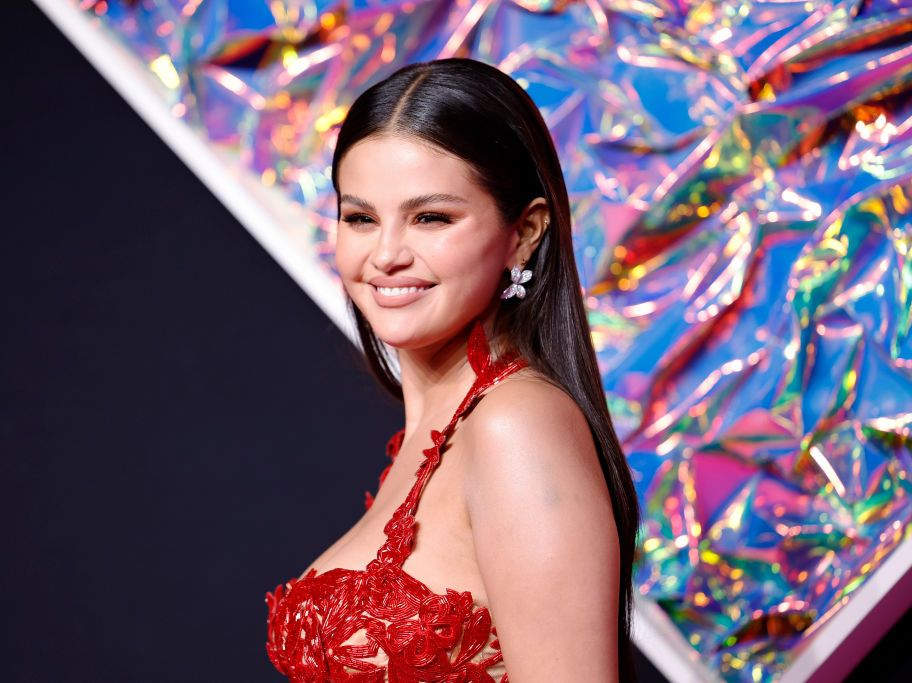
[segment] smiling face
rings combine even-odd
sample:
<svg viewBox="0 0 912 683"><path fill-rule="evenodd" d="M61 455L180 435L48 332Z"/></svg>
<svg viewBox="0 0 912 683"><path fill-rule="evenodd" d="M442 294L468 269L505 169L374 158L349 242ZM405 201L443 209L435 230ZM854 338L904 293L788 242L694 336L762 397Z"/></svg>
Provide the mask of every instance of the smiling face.
<svg viewBox="0 0 912 683"><path fill-rule="evenodd" d="M518 244L518 234L503 223L493 198L470 178L470 168L463 160L415 139L391 134L366 138L350 148L338 166L338 183L341 205L335 259L345 289L381 340L400 349L418 349L445 343L476 317L483 315L499 300L501 278Z"/></svg>

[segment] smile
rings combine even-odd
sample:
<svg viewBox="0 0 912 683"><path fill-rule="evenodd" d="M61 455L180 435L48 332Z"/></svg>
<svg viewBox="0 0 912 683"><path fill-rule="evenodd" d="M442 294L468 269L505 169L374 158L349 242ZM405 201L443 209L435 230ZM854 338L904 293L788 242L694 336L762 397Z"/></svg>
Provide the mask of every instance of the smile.
<svg viewBox="0 0 912 683"><path fill-rule="evenodd" d="M430 288L430 286L416 287L418 286L402 287L384 287L376 286L377 291L386 296L398 296L409 293L426 290Z"/></svg>
<svg viewBox="0 0 912 683"><path fill-rule="evenodd" d="M385 287L372 285L372 289L375 301L378 305L385 308L406 306L421 298L436 285L418 286L396 287Z"/></svg>

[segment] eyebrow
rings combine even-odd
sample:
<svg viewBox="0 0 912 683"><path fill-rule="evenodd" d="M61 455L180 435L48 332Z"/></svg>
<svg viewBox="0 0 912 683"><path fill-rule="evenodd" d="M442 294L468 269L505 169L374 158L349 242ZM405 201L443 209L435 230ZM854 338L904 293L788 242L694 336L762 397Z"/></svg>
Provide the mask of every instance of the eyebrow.
<svg viewBox="0 0 912 683"><path fill-rule="evenodd" d="M458 196L445 193L429 193L404 200L398 208L402 211L411 211L427 204L438 202L447 202L467 204L467 200ZM375 207L368 201L352 195L344 194L340 198L340 203L349 203L369 211L376 211Z"/></svg>

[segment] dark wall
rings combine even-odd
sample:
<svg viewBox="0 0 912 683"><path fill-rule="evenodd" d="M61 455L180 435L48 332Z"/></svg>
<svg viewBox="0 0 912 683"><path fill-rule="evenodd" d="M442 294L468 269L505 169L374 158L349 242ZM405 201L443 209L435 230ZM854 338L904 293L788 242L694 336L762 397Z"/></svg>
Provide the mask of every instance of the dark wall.
<svg viewBox="0 0 912 683"><path fill-rule="evenodd" d="M0 678L7 681L279 681L265 655L265 592L298 573L362 514L364 489L375 490L387 437L401 425L401 407L384 395L360 364L350 343L34 6L21 0L3 8L4 113L12 119L3 129L4 207L0 237L0 503L3 515L3 653ZM642 659L644 682L663 679ZM894 660L905 644L896 642L885 654Z"/></svg>

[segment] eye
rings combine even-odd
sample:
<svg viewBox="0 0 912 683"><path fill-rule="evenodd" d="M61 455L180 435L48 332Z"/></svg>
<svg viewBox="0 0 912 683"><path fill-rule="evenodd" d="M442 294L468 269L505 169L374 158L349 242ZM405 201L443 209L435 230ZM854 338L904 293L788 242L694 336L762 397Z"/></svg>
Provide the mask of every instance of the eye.
<svg viewBox="0 0 912 683"><path fill-rule="evenodd" d="M435 223L451 223L452 221L450 217L443 214L435 213L424 213L417 216L417 221L424 224Z"/></svg>
<svg viewBox="0 0 912 683"><path fill-rule="evenodd" d="M341 220L352 225L363 225L367 224L373 220L370 217L364 214L351 214L344 217Z"/></svg>

